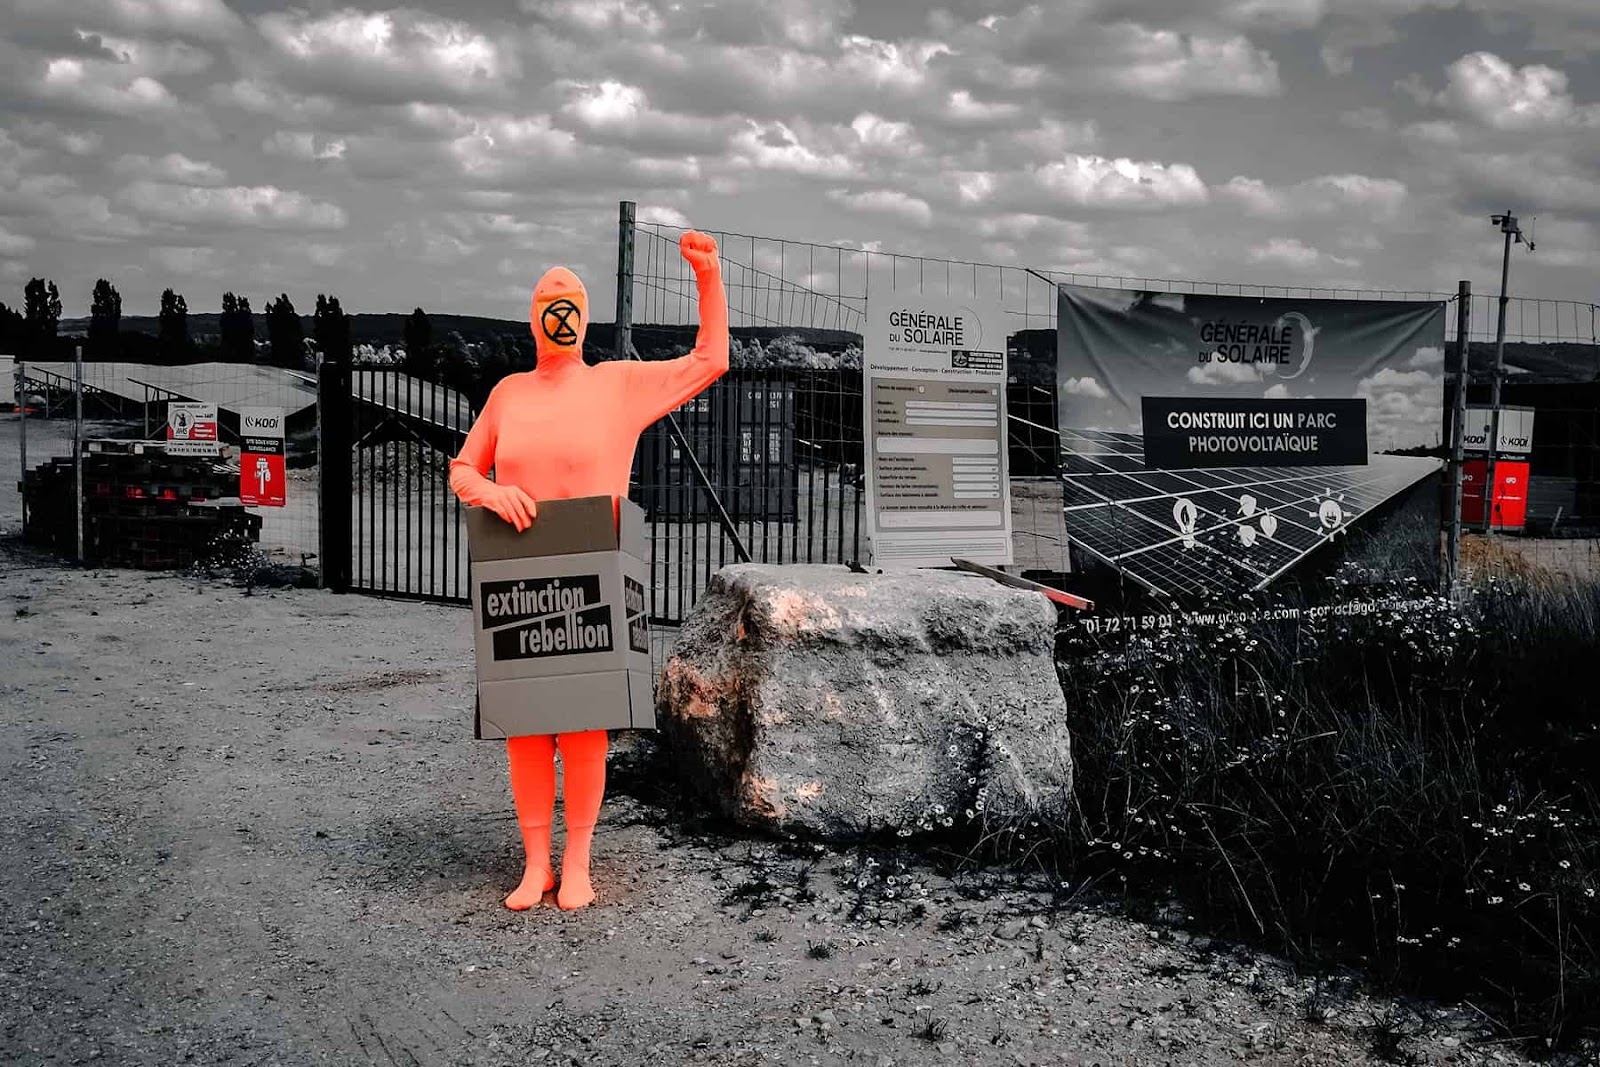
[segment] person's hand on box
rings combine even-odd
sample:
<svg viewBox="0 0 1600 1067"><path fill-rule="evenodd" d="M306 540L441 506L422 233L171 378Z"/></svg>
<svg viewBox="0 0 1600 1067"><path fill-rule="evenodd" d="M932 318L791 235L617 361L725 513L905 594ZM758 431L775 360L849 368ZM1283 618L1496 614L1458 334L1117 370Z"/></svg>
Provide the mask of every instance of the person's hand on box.
<svg viewBox="0 0 1600 1067"><path fill-rule="evenodd" d="M515 528L520 533L530 526L537 514L537 504L531 496L519 487L510 485L495 485L486 492L483 505Z"/></svg>

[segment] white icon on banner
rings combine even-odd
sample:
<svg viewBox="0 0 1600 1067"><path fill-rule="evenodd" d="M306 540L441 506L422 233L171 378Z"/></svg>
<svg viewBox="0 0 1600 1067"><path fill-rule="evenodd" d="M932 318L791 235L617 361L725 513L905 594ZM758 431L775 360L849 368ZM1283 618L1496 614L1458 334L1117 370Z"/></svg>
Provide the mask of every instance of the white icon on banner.
<svg viewBox="0 0 1600 1067"><path fill-rule="evenodd" d="M1258 523L1261 535L1270 540L1274 535L1277 528L1277 518L1269 511L1261 511ZM1257 539L1257 527L1246 523L1240 523L1237 528L1238 538L1245 547L1252 547ZM1248 494L1243 494L1239 501L1241 516L1248 520L1256 517L1258 504L1255 498Z"/></svg>
<svg viewBox="0 0 1600 1067"><path fill-rule="evenodd" d="M1173 507L1173 515L1178 531L1182 537L1182 544L1185 549L1194 549L1198 543L1194 536L1198 520L1198 511L1193 502L1186 498L1178 498Z"/></svg>
<svg viewBox="0 0 1600 1067"><path fill-rule="evenodd" d="M1316 510L1311 512L1310 516L1318 521L1322 529L1332 538L1342 533L1350 516L1342 509L1343 494L1339 494L1336 498L1333 489L1329 488L1314 498L1317 505Z"/></svg>
<svg viewBox="0 0 1600 1067"><path fill-rule="evenodd" d="M257 457L255 465L255 477L258 483L258 493L264 495L271 480L271 470L268 461L265 457Z"/></svg>

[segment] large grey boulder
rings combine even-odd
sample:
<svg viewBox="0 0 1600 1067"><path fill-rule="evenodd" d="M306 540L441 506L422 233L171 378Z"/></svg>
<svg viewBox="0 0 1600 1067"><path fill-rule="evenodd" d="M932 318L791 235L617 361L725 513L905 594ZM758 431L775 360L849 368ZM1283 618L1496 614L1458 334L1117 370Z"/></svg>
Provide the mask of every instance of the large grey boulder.
<svg viewBox="0 0 1600 1067"><path fill-rule="evenodd" d="M742 824L837 839L895 831L902 835L972 822L992 825L1066 818L1071 798L1072 769L1065 703L1053 662L1056 607L1037 593L1008 588L981 577L939 570L859 575L842 566L741 564L720 570L686 622L662 675L658 696L658 726L668 759L707 802Z"/></svg>

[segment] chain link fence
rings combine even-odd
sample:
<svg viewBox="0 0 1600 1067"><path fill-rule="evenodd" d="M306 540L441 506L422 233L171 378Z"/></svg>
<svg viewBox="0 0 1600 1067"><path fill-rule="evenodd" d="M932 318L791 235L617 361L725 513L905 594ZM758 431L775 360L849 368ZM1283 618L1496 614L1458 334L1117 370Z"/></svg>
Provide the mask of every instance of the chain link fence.
<svg viewBox="0 0 1600 1067"><path fill-rule="evenodd" d="M1405 290L1278 286L1071 273L940 259L711 230L721 249L733 337L729 390L811 390L815 417L793 445L769 440L769 458L754 469L757 480L779 473L821 487L783 517L763 509L759 529L747 514L736 521L753 559L845 563L861 555L863 488L860 357L868 298L897 292L997 303L1008 317L1008 429L1016 570L1048 577L1073 571L1068 532L1063 523L1055 415L1057 286L1061 284L1200 294L1312 299L1440 301L1446 304L1447 372L1445 441L1450 440L1461 316L1465 311L1470 375L1468 405L1487 406L1497 330L1498 294ZM1527 500L1527 522L1519 528L1490 530L1469 521L1461 554L1468 576L1502 575L1568 581L1600 576L1600 541L1594 537L1593 515L1600 510L1600 337L1594 304L1514 296L1506 301L1504 405L1522 404L1537 409L1534 443L1521 493ZM719 565L735 560L735 542L698 500L704 495L681 465L675 467L664 431L642 451L635 484L640 503L676 499L677 507L653 511L652 553L663 618L681 617ZM678 228L637 222L632 286L634 343L642 358L666 358L690 350L696 306L694 278L677 251ZM710 415L727 407L714 393L678 413L708 455L767 431ZM731 462L707 469L713 487L722 498L739 500L752 475ZM1441 545L1450 513L1446 499L1441 517Z"/></svg>
<svg viewBox="0 0 1600 1067"><path fill-rule="evenodd" d="M1016 569L1054 576L1070 570L1061 512L1054 406L1055 287L1048 277L1024 268L948 261L708 230L719 241L732 335L730 375L676 414L753 561L850 564L864 555L865 501L861 359L867 302L871 296L910 292L987 302L1006 311L1010 373L1008 399ZM636 468L636 496L651 517L652 560L661 620L679 620L720 565L737 560L737 547L663 427L647 433ZM640 222L635 226L632 340L640 358L671 358L692 348L697 313L695 279L677 249L679 229Z"/></svg>
<svg viewBox="0 0 1600 1067"><path fill-rule="evenodd" d="M675 414L682 440L663 421L640 439L631 494L648 514L655 620L670 627L689 611L717 569L741 557L772 563L848 564L865 554L861 357L868 300L898 292L997 304L1007 315L1008 417L1015 569L1048 580L1073 573L1073 555L1063 518L1055 392L1057 285L1070 284L1203 294L1328 299L1437 299L1447 303L1447 413L1453 410L1458 320L1467 312L1470 407L1489 404L1499 294L1474 293L1465 303L1449 293L1253 285L1079 274L913 256L712 230L720 246L732 333L730 374ZM5 463L22 490L27 469L71 467L76 443L160 441L172 400L215 402L223 453L205 470L209 507L238 507L238 410L246 406L281 407L286 419L286 507L245 509L248 551L264 560L317 569L320 560L319 461L352 464L349 582L363 591L451 600L466 598L459 508L447 486L446 467L475 412L466 395L385 365L358 365L348 386L357 409L350 456L318 457L316 375L298 370L243 363L152 364L87 362L57 361L12 364L19 406ZM1534 410L1534 433L1524 491L1528 519L1518 530L1484 531L1469 521L1461 555L1469 572L1572 580L1600 574L1600 326L1594 304L1518 297L1506 302L1504 405ZM696 285L672 226L630 224L631 270L621 278L632 305L627 336L641 359L669 358L691 350L698 321ZM115 510L152 509L185 487L147 479L141 491L158 499L134 506L129 484L86 481L86 501L121 493ZM75 558L76 515L69 536L34 532ZM613 333L604 324L590 333L596 348L609 348ZM20 492L8 524L21 525L26 494ZM35 474L37 500L53 500Z"/></svg>

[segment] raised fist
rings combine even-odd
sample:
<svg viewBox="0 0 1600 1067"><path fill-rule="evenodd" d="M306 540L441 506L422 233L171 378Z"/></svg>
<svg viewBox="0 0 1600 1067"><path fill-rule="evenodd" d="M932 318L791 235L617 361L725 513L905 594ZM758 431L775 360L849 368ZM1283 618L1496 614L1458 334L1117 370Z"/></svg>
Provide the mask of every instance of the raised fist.
<svg viewBox="0 0 1600 1067"><path fill-rule="evenodd" d="M716 240L709 235L696 231L690 230L684 232L680 238L680 252L689 263L696 274L718 265Z"/></svg>

